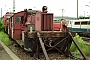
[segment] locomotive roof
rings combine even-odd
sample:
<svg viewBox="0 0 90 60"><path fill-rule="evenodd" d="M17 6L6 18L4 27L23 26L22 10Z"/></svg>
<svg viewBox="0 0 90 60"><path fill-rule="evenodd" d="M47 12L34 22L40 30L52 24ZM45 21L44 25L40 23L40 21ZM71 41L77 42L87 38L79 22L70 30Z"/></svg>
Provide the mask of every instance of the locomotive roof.
<svg viewBox="0 0 90 60"><path fill-rule="evenodd" d="M16 14L23 12L26 12L24 11L20 11L15 13L10 17L12 17ZM42 12L39 10L32 10L32 12L37 12L35 11ZM27 9L27 11L28 11L28 10Z"/></svg>
<svg viewBox="0 0 90 60"><path fill-rule="evenodd" d="M15 16L14 15L18 13L24 12L26 11L21 11L14 13L11 17Z"/></svg>
<svg viewBox="0 0 90 60"><path fill-rule="evenodd" d="M39 10L31 10L33 13L39 11L37 12L42 12ZM20 11L15 13L12 15L18 14L16 13L26 12L24 11ZM28 9L27 11L29 11Z"/></svg>

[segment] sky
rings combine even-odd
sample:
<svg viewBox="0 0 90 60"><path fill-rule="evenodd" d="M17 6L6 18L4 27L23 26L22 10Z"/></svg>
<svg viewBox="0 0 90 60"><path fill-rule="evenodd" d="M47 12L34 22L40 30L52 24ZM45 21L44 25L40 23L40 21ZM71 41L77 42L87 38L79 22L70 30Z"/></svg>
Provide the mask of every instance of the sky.
<svg viewBox="0 0 90 60"><path fill-rule="evenodd" d="M76 17L77 17L77 0L15 0L15 12L23 11L23 10L27 8L28 10L30 8L38 10L42 10L42 6L47 6L48 8L48 12L53 13L54 13L54 16L62 16L62 9L64 9L63 16ZM79 12L78 15L81 16L81 15L84 16L84 15L87 16L90 14L90 6L89 8L90 4L90 2L89 4L90 0L78 0L78 8L79 6L78 11ZM0 0L0 8L2 8L2 14L3 16L6 12L7 11L12 11L13 7L13 0ZM89 6L85 6L85 5L89 5ZM1 15L1 11L0 13Z"/></svg>

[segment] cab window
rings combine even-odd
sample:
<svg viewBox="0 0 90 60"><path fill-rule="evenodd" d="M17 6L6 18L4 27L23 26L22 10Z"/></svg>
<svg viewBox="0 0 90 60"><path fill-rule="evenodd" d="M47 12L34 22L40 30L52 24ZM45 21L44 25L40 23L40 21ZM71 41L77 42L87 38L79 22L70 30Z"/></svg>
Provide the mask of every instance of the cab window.
<svg viewBox="0 0 90 60"><path fill-rule="evenodd" d="M10 16L6 16L6 18L10 18Z"/></svg>
<svg viewBox="0 0 90 60"><path fill-rule="evenodd" d="M21 18L22 17L18 16L14 19L16 20L16 24L20 24Z"/></svg>

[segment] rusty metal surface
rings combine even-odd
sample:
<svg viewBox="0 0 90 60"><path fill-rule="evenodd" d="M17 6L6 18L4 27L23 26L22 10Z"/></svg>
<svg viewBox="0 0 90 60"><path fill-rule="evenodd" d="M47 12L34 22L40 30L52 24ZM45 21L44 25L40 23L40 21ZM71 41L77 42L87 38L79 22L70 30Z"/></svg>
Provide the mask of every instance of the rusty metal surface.
<svg viewBox="0 0 90 60"><path fill-rule="evenodd" d="M42 15L41 20L42 18L41 22L42 20L41 27L42 31L52 31L53 29L53 12L52 14L48 13L42 13L41 17Z"/></svg>
<svg viewBox="0 0 90 60"><path fill-rule="evenodd" d="M67 32L52 32L52 31L49 31L47 32L47 31L37 32L32 34L34 34L34 37L35 39L34 39L34 49L32 50L33 52L31 56L33 56L35 51L36 51L37 54L37 58L40 59L38 58L40 56L38 55L38 51L40 54L39 49L41 49L43 51L44 55L45 56L46 60L50 60L47 53L48 52L54 49L57 50L59 53L64 54L65 56L69 56L70 55L70 51L69 51L70 46L72 42L70 39L68 39L69 36L66 34ZM50 34L50 33L53 33L51 34L52 35L52 34L61 34L61 35L64 34L63 39L61 39L59 38L58 42L54 42L58 40L53 41L53 43L56 43L54 45L47 45L46 43L50 43L50 42L48 42L48 40L49 38L52 38L53 36L52 37L49 36L49 37L47 37L43 35L42 37L42 34ZM43 38L48 38L48 39L43 39ZM58 39L58 35L56 39ZM35 47L36 47L36 50L35 50ZM48 47L47 49L46 47ZM45 43L45 42L47 42ZM62 43L64 43L62 44ZM60 44L60 45L59 45ZM38 47L39 47L39 48ZM38 49L37 49L38 48Z"/></svg>
<svg viewBox="0 0 90 60"><path fill-rule="evenodd" d="M41 37L46 37L44 38L53 37L65 37L65 33L67 32L54 31L41 31L40 33ZM34 38L34 32L32 33L28 32L28 38Z"/></svg>
<svg viewBox="0 0 90 60"><path fill-rule="evenodd" d="M64 37L65 36L65 32L61 32L57 31L59 32L51 31L42 31L41 33L40 31L41 37L49 38L47 37Z"/></svg>

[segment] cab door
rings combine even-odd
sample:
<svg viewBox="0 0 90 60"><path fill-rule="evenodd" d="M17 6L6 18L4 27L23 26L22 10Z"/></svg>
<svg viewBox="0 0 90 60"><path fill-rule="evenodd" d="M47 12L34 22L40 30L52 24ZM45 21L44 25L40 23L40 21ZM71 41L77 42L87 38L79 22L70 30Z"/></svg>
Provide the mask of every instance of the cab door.
<svg viewBox="0 0 90 60"><path fill-rule="evenodd" d="M13 25L14 23L12 30L13 28L12 34L14 39L16 40L20 40L21 29L20 25L21 27L21 22L20 24L21 20L21 16L17 15L19 16L16 15L14 18L14 21Z"/></svg>

